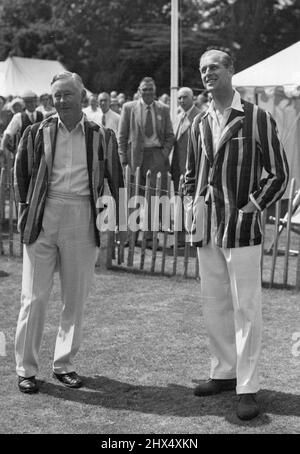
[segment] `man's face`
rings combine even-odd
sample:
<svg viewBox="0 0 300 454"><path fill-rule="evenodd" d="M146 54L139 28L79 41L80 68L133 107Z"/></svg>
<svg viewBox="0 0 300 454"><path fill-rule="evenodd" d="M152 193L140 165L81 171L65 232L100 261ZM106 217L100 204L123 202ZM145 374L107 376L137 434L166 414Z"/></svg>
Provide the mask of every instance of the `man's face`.
<svg viewBox="0 0 300 454"><path fill-rule="evenodd" d="M23 98L25 105L25 109L26 109L30 112L34 112L37 106L37 98L35 97L31 97L33 98Z"/></svg>
<svg viewBox="0 0 300 454"><path fill-rule="evenodd" d="M92 96L90 99L90 105L92 109L96 111L98 107L98 101L97 96Z"/></svg>
<svg viewBox="0 0 300 454"><path fill-rule="evenodd" d="M101 109L103 113L105 113L109 110L110 106L110 98L109 96L104 94L100 94L98 100L99 100L99 104Z"/></svg>
<svg viewBox="0 0 300 454"><path fill-rule="evenodd" d="M52 86L52 94L54 106L56 109L62 121L70 119L75 119L80 117L82 110L82 101L84 97L84 90L81 90L79 86L74 80L70 79L62 79L56 81Z"/></svg>
<svg viewBox="0 0 300 454"><path fill-rule="evenodd" d="M185 111L187 111L192 107L193 103L193 99L192 95L188 92L184 90L179 90L178 95L178 101L181 108Z"/></svg>
<svg viewBox="0 0 300 454"><path fill-rule="evenodd" d="M222 54L218 52L212 52L201 58L199 68L203 84L205 88L208 92L215 93L225 89L226 90L230 89L232 86L231 82L233 73L233 68L226 68L223 63Z"/></svg>
<svg viewBox="0 0 300 454"><path fill-rule="evenodd" d="M151 104L153 101L155 97L156 90L155 86L153 82L142 82L141 86L140 84L139 91L141 96L143 100L146 104Z"/></svg>

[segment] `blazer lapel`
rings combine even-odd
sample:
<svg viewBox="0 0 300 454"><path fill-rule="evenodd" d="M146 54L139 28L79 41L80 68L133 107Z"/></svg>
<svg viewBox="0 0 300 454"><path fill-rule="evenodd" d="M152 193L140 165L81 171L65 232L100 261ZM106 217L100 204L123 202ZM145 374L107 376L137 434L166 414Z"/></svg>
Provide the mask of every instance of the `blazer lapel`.
<svg viewBox="0 0 300 454"><path fill-rule="evenodd" d="M226 125L222 133L218 144L217 151L218 152L221 148L240 128L243 123L244 118L245 116L244 112L239 111L232 109L232 110Z"/></svg>
<svg viewBox="0 0 300 454"><path fill-rule="evenodd" d="M93 144L94 139L93 130L90 126L87 120L84 123L85 139L86 147L87 167L90 185L91 188L93 185L92 177L93 165L94 158L93 153L94 149Z"/></svg>
<svg viewBox="0 0 300 454"><path fill-rule="evenodd" d="M48 174L48 179L51 174L54 157L56 145L56 140L58 125L58 118L54 117L51 122L45 124L41 123L40 129L42 129L43 137L44 148L45 160L47 168Z"/></svg>
<svg viewBox="0 0 300 454"><path fill-rule="evenodd" d="M142 122L142 106L140 101L137 101L134 107L133 108L134 118L142 134L144 135L143 131Z"/></svg>

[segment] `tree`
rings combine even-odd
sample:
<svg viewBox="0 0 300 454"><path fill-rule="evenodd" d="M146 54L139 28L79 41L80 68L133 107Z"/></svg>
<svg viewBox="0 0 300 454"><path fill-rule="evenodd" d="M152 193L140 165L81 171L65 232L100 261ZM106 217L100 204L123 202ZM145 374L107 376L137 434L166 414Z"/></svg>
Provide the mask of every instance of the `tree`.
<svg viewBox="0 0 300 454"><path fill-rule="evenodd" d="M150 75L155 78L159 93L169 91L170 77L170 22L171 0L165 0L69 0L2 0L2 9L0 9L0 59L4 59L9 55L40 58L59 59L69 70L78 72L89 89L96 92L115 89L132 95L143 76ZM299 40L300 22L300 9L299 0L179 0L180 12L179 37L180 70L179 77L180 85L187 85L199 90L201 83L198 70L199 55L207 49L213 47L230 51L236 59L236 70L240 70L257 62Z"/></svg>

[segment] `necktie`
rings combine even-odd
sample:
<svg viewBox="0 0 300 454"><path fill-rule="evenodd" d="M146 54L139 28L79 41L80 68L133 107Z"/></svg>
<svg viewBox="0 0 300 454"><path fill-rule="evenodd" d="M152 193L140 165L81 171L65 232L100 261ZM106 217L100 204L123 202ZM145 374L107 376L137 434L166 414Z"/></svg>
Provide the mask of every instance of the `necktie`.
<svg viewBox="0 0 300 454"><path fill-rule="evenodd" d="M106 125L106 121L105 114L103 114L102 117L102 125L105 126Z"/></svg>
<svg viewBox="0 0 300 454"><path fill-rule="evenodd" d="M32 113L31 112L29 117L31 122L34 123L34 114Z"/></svg>
<svg viewBox="0 0 300 454"><path fill-rule="evenodd" d="M149 106L147 106L147 110L145 126L145 134L147 137L151 137L153 134L153 123L152 118L151 107Z"/></svg>

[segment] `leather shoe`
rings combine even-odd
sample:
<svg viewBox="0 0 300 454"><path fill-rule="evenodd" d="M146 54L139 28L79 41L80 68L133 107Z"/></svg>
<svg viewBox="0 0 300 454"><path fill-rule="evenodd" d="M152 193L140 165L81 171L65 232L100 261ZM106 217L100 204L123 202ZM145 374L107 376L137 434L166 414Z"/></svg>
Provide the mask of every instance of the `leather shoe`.
<svg viewBox="0 0 300 454"><path fill-rule="evenodd" d="M78 376L76 372L72 372L64 374L58 374L53 372L53 377L60 381L64 386L71 388L80 388L83 384L82 379Z"/></svg>
<svg viewBox="0 0 300 454"><path fill-rule="evenodd" d="M205 396L217 394L221 393L223 391L228 391L235 390L236 388L236 380L235 378L231 379L211 379L210 377L210 379L200 384L196 387L194 391L194 395L199 396Z"/></svg>
<svg viewBox="0 0 300 454"><path fill-rule="evenodd" d="M258 416L259 412L259 408L258 404L256 400L256 394L254 393L248 393L246 394L241 394L239 395L239 399L237 407L237 416L242 420L250 420Z"/></svg>
<svg viewBox="0 0 300 454"><path fill-rule="evenodd" d="M29 377L24 377L18 376L18 387L21 392L31 394L29 393L34 393L38 392L38 386L36 381L35 376Z"/></svg>

